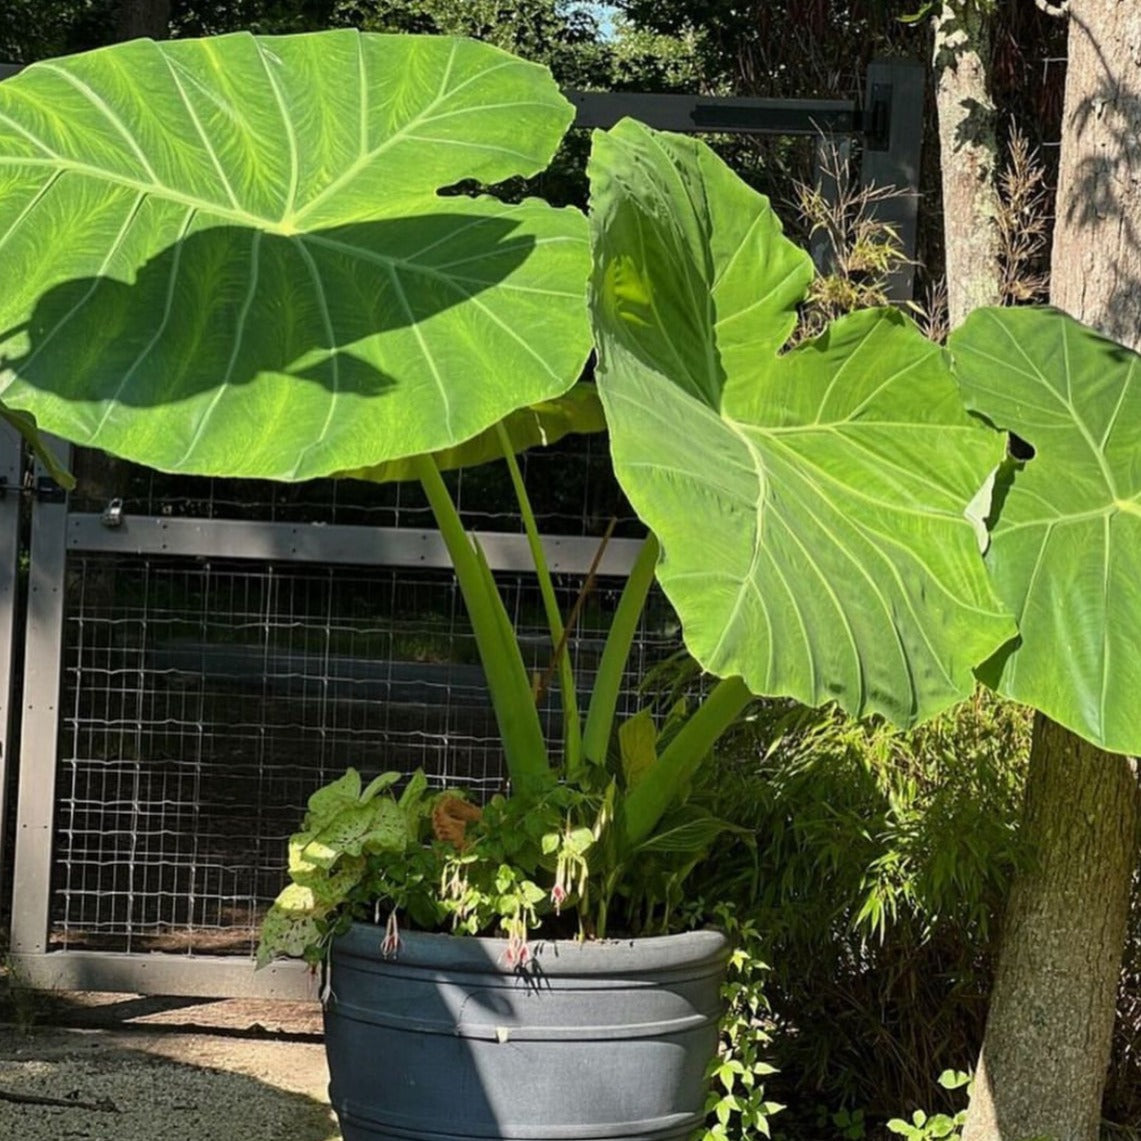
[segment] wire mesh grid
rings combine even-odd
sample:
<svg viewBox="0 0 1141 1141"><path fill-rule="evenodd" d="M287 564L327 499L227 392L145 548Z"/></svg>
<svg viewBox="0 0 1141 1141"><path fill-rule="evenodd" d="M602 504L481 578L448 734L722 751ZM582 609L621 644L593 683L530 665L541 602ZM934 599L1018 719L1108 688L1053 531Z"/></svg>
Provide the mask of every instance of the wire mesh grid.
<svg viewBox="0 0 1141 1141"><path fill-rule="evenodd" d="M461 599L451 573L91 555L73 557L69 565L64 687L59 757L51 944L56 948L249 954L261 915L282 885L285 846L313 789L353 764L365 774L422 767L437 787L462 785L481 798L501 787L504 779L494 719ZM622 582L603 579L595 584L568 645L583 692L588 691ZM531 670L543 673L552 652L533 576L499 576ZM667 604L655 597L648 609L627 674L623 708L633 710L639 677L678 647ZM557 690L543 699L542 718L556 754L560 722ZM568 575L557 584L564 612L569 611L581 583Z"/></svg>

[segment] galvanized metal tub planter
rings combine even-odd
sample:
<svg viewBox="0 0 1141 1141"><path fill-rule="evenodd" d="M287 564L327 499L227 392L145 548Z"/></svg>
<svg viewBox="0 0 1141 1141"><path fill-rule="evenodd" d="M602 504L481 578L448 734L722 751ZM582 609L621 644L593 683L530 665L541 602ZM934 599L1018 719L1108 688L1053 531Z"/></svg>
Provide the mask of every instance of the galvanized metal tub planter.
<svg viewBox="0 0 1141 1141"><path fill-rule="evenodd" d="M536 941L525 968L509 967L505 940L416 933L404 933L398 954L386 959L381 953L382 929L357 923L333 945L325 1020L331 1100L340 1120L344 1141L462 1141L497 1138L530 1141L553 1139L687 1139L702 1120L706 1065L716 1049L720 1008L719 990L729 951L728 940L716 931L603 942Z"/></svg>

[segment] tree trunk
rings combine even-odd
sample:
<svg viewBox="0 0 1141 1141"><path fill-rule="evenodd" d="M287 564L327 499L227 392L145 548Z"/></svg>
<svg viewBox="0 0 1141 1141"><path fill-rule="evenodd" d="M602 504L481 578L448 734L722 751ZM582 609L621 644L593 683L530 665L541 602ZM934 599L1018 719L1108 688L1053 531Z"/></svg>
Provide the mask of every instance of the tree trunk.
<svg viewBox="0 0 1141 1141"><path fill-rule="evenodd" d="M1052 269L1051 302L1137 349L1141 340L1141 5L1134 0L1076 0L1071 12L1062 146Z"/></svg>
<svg viewBox="0 0 1141 1141"><path fill-rule="evenodd" d="M1103 752L1039 714L1036 718L1022 830L1032 843L1031 865L1016 879L1008 906L1001 953L964 1141L1022 1141L1045 1136L1057 1141L1096 1141L1113 1027L1117 986L1128 915L1132 872L1136 862L1139 797L1135 766L1130 759Z"/></svg>
<svg viewBox="0 0 1141 1141"><path fill-rule="evenodd" d="M1000 302L1000 286L997 175L997 113L991 96L988 77L992 51L993 6L989 3L945 0L935 21L933 62L939 129L949 323L953 329L976 307Z"/></svg>
<svg viewBox="0 0 1141 1141"><path fill-rule="evenodd" d="M1023 832L1038 857L1034 867L1016 880L1009 902L1001 954L964 1141L1014 1141L1045 1136L1061 1141L1096 1141L1109 1056L1141 813L1137 761L1100 751L1039 715L1032 749ZM1050 297L1059 307L1136 348L1141 337L1141 50L1141 6L1134 0L1072 0L1063 138Z"/></svg>
<svg viewBox="0 0 1141 1141"><path fill-rule="evenodd" d="M163 39L169 35L169 25L171 6L171 0L120 0L118 7L117 30L117 40L127 40L143 37Z"/></svg>

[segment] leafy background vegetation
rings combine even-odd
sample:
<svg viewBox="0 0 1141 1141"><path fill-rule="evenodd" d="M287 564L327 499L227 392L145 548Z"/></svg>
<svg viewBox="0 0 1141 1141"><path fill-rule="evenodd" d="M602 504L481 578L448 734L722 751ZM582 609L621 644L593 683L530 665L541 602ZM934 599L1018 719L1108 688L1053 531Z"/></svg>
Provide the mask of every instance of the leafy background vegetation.
<svg viewBox="0 0 1141 1141"><path fill-rule="evenodd" d="M759 933L759 955L770 967L763 980L773 1061L780 1072L770 1083L774 1098L789 1107L772 1125L790 1137L813 1135L836 1114L861 1111L868 1125L917 1107L953 1108L935 1078L944 1070L968 1065L979 1045L1004 893L1021 854L1016 827L1029 740L1029 719L1024 710L982 695L910 735L879 724L860 724L829 710L810 711L768 702L759 706L728 743L710 780L718 807L755 836L755 849L730 842L699 871L695 890L748 916Z"/></svg>

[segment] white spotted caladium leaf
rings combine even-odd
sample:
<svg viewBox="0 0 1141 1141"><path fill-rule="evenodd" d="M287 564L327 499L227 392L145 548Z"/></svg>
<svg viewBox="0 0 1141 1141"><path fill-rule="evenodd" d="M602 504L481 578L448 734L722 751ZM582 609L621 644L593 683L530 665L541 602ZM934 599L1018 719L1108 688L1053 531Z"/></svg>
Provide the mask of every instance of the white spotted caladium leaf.
<svg viewBox="0 0 1141 1141"><path fill-rule="evenodd" d="M318 921L329 910L320 906L309 888L296 884L290 884L281 892L264 917L255 961L259 968L267 965L279 956L300 957L320 943L321 935Z"/></svg>
<svg viewBox="0 0 1141 1141"><path fill-rule="evenodd" d="M369 871L368 854L403 851L413 834L414 822L388 791L399 778L398 772L380 774L362 792L360 774L351 767L344 775L311 795L304 829L290 838L288 870L291 881L280 893L264 919L257 958L260 967L279 955L296 956L303 955L315 962L320 958L326 933L321 923L340 907Z"/></svg>
<svg viewBox="0 0 1141 1141"><path fill-rule="evenodd" d="M979 309L949 339L966 404L1023 442L997 478L986 562L998 592L1017 618L1021 638L983 666L981 677L1004 694L1032 706L1103 749L1132 754L1141 751L1141 716L1136 695L1141 691L1141 461L1141 357L1060 312L1041 309Z"/></svg>
<svg viewBox="0 0 1141 1141"><path fill-rule="evenodd" d="M408 830L404 813L393 800L387 797L379 797L366 802L346 806L310 834L311 838L301 850L299 858L321 868L330 868L343 855L356 856L363 852L400 851L408 841Z"/></svg>
<svg viewBox="0 0 1141 1141"><path fill-rule="evenodd" d="M662 542L659 581L679 614L688 648L705 668L720 676L740 675L754 693L792 696L811 705L834 699L853 714L878 713L910 726L972 692L975 668L1016 632L986 573L967 506L1002 456L1003 438L964 410L945 354L896 311L857 312L791 352L782 353L813 273L808 257L784 238L767 200L747 187L703 144L625 122L606 134L596 133L592 161L593 316L599 353L597 382L609 426L616 472L634 508Z"/></svg>
<svg viewBox="0 0 1141 1141"><path fill-rule="evenodd" d="M481 43L440 37L380 36L341 30L285 37L231 36L159 43L137 41L33 66L0 84L0 238L6 281L0 296L0 399L10 411L33 414L41 429L169 471L300 480L456 447L519 408L556 400L577 381L591 344L584 300L589 264L584 218L530 198L516 205L444 191L466 180L487 184L536 173L547 164L573 115L547 71Z"/></svg>

